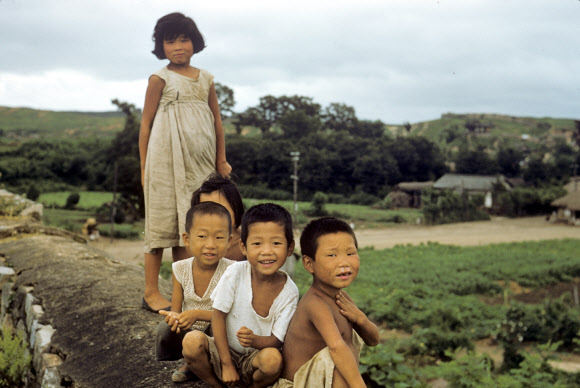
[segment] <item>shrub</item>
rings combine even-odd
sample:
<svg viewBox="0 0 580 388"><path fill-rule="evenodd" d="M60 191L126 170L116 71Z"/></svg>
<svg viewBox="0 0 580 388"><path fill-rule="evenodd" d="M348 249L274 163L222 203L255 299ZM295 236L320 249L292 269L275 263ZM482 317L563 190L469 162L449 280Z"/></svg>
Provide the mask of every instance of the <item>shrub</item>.
<svg viewBox="0 0 580 388"><path fill-rule="evenodd" d="M380 199L374 195L363 192L357 192L350 196L349 201L352 204L356 204L366 206L370 206L380 201Z"/></svg>
<svg viewBox="0 0 580 388"><path fill-rule="evenodd" d="M396 343L388 343L384 344L380 344L374 347L364 347L361 354L360 361L359 370L368 387L389 387L393 386L416 387L423 387L424 385L417 379L413 370L409 366L405 365L405 359L403 355L398 353L396 347Z"/></svg>
<svg viewBox="0 0 580 388"><path fill-rule="evenodd" d="M468 334L464 332L454 332L443 330L436 328L424 328L416 331L408 342L406 346L410 355L427 355L443 359L448 359L447 352L455 350L459 348L465 348L469 350L473 350L474 346Z"/></svg>
<svg viewBox="0 0 580 388"><path fill-rule="evenodd" d="M72 192L67 198L65 206L65 209L71 210L74 209L79 202L80 198L80 194L75 192Z"/></svg>
<svg viewBox="0 0 580 388"><path fill-rule="evenodd" d="M31 200L34 201L36 201L40 195L40 191L34 185L30 185L26 192L26 197Z"/></svg>
<svg viewBox="0 0 580 388"><path fill-rule="evenodd" d="M8 327L4 327L0 332L0 387L19 387L23 386L23 379L24 374L30 367L31 357L28 351L28 347L26 341L18 334L13 333Z"/></svg>
<svg viewBox="0 0 580 388"><path fill-rule="evenodd" d="M422 199L424 216L427 224L441 224L457 222L463 222L489 219L489 215L480 209L478 205L480 197L471 198L466 193L458 194L450 190L432 190L423 190Z"/></svg>
<svg viewBox="0 0 580 388"><path fill-rule="evenodd" d="M311 208L309 214L311 216L319 217L322 216L326 216L328 213L324 206L328 203L328 198L325 193L320 192L316 192L312 200L311 204Z"/></svg>
<svg viewBox="0 0 580 388"><path fill-rule="evenodd" d="M262 184L258 184L254 185L239 185L239 189L242 196L242 198L263 199L278 200L293 200L293 194L289 192L283 190L277 189L269 189L266 185Z"/></svg>

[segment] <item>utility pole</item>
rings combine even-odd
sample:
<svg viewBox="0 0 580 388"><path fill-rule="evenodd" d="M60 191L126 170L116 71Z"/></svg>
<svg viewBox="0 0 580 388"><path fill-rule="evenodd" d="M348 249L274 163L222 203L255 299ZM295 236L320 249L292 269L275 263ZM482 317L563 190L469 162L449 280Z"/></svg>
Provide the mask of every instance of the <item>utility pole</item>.
<svg viewBox="0 0 580 388"><path fill-rule="evenodd" d="M294 172L291 178L294 181L293 186L293 191L294 211L294 224L297 225L298 223L298 207L297 203L298 173L298 162L300 159L300 152L294 151L289 153L292 158L294 168Z"/></svg>

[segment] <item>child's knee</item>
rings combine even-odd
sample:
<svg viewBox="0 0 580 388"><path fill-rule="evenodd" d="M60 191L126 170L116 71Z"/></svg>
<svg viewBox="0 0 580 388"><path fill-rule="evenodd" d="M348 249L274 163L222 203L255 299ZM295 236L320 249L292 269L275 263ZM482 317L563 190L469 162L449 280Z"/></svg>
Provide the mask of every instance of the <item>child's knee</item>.
<svg viewBox="0 0 580 388"><path fill-rule="evenodd" d="M281 372L283 364L283 360L280 351L274 348L265 348L260 351L256 357L258 358L258 367L264 374L271 375L276 375Z"/></svg>
<svg viewBox="0 0 580 388"><path fill-rule="evenodd" d="M184 358L189 359L195 359L202 355L206 353L206 349L207 339L206 335L202 332L194 330L186 334L182 342L183 351L182 351Z"/></svg>

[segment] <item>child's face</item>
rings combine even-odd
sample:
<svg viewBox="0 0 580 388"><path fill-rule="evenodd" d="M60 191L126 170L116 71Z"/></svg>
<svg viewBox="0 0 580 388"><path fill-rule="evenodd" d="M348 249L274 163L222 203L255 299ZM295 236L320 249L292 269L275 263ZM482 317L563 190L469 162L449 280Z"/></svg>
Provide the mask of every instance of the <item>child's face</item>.
<svg viewBox="0 0 580 388"><path fill-rule="evenodd" d="M234 228L235 218L233 209L226 197L219 191L214 191L208 194L200 194L199 198L200 202L212 202L217 203L223 206L227 209L230 214L232 222L232 229Z"/></svg>
<svg viewBox="0 0 580 388"><path fill-rule="evenodd" d="M223 257L227 249L230 238L228 221L226 217L212 214L201 214L199 215L194 215L193 224L191 228L188 232L183 234L184 245L189 249L191 255L205 265L214 265Z"/></svg>
<svg viewBox="0 0 580 388"><path fill-rule="evenodd" d="M190 38L183 34L175 38L171 39L164 39L163 44L164 52L166 57L171 63L178 64L188 64L192 56L194 51L193 44Z"/></svg>
<svg viewBox="0 0 580 388"><path fill-rule="evenodd" d="M286 239L284 226L274 222L258 222L249 225L246 246L240 241L241 250L254 270L263 275L273 275L285 262L287 257L293 252L294 246L293 240L289 245Z"/></svg>
<svg viewBox="0 0 580 388"><path fill-rule="evenodd" d="M318 247L315 256L315 261L304 255L304 266L308 272L312 273L318 282L334 289L341 289L350 285L358 275L360 261L354 239L350 234L343 232L323 235L318 238Z"/></svg>

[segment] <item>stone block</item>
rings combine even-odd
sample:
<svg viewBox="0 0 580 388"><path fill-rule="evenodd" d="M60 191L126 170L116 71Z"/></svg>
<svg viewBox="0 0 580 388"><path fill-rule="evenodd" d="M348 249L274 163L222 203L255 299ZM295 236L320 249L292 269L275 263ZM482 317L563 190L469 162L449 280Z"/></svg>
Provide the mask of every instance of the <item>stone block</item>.
<svg viewBox="0 0 580 388"><path fill-rule="evenodd" d="M10 282L14 282L14 281L16 277L16 273L12 268L3 266L0 266L0 288L6 283Z"/></svg>
<svg viewBox="0 0 580 388"><path fill-rule="evenodd" d="M20 214L21 217L30 217L38 221L42 220L43 212L43 205L39 203L35 203L22 210Z"/></svg>
<svg viewBox="0 0 580 388"><path fill-rule="evenodd" d="M61 378L57 368L53 367L54 368L48 368L44 371L41 384L41 388L60 388L61 386Z"/></svg>
<svg viewBox="0 0 580 388"><path fill-rule="evenodd" d="M57 367L61 365L63 361L58 355L50 353L46 353L42 355L43 368L50 368Z"/></svg>
<svg viewBox="0 0 580 388"><path fill-rule="evenodd" d="M44 313L42 306L36 304L29 306L31 307L26 309L26 316L27 328L29 333L32 333L31 328L32 324L34 320L38 320Z"/></svg>
<svg viewBox="0 0 580 388"><path fill-rule="evenodd" d="M13 283L5 283L2 287L1 305L0 312L0 321L4 321L6 314L7 310L9 307L12 300L13 294L14 292L12 291Z"/></svg>
<svg viewBox="0 0 580 388"><path fill-rule="evenodd" d="M48 325L38 325L38 329L36 333L33 356L33 364L36 370L40 370L42 361L42 355L48 348L51 342L51 338L55 331L52 326Z"/></svg>
<svg viewBox="0 0 580 388"><path fill-rule="evenodd" d="M34 347L36 339L36 332L38 328L38 320L34 320L30 328L29 333L30 334L29 345L30 349L34 349Z"/></svg>

